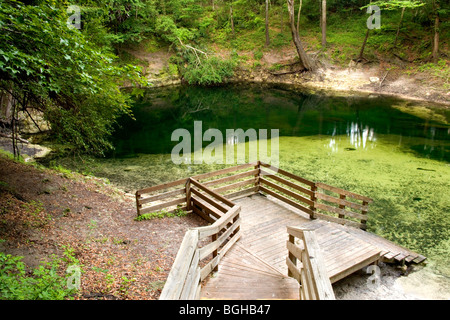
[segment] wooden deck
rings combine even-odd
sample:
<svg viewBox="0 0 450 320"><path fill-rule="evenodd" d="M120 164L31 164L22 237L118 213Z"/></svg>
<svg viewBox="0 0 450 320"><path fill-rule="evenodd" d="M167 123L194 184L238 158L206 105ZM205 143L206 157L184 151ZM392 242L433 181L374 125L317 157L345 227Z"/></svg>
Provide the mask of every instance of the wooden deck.
<svg viewBox="0 0 450 320"><path fill-rule="evenodd" d="M335 299L331 284L379 260L391 263L419 263L427 258L366 231L367 227L369 204L373 202L371 198L319 182L314 182L259 161L254 163L245 164L178 180L136 191L137 215L152 214L161 210L169 212L184 210L200 216L211 224L205 227L190 229L185 235L160 297L161 300L198 299Z"/></svg>
<svg viewBox="0 0 450 320"><path fill-rule="evenodd" d="M383 255L394 256L400 255L419 262L421 256L404 248L398 246L382 238L362 230L321 220L310 220L309 216L274 199L260 194L250 196L233 201L241 207L241 237L222 259L219 267L219 271L215 273L204 282L200 294L200 299L231 299L235 300L244 299L299 299L299 287L297 281L287 276L287 267L286 262L287 254L286 243L287 237L286 226L294 226L314 230L325 261L325 265L331 284L366 266L380 259Z"/></svg>

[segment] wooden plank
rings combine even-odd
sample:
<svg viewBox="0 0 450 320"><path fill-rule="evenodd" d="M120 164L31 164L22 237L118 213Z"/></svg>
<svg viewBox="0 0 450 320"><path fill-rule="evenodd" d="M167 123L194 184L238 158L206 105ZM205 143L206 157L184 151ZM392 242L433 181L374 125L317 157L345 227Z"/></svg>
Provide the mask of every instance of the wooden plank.
<svg viewBox="0 0 450 320"><path fill-rule="evenodd" d="M240 165L215 171L194 176L192 178L198 181L201 180L216 176L225 174L245 169L252 167L254 167L258 164L255 162L256 163L252 163Z"/></svg>
<svg viewBox="0 0 450 320"><path fill-rule="evenodd" d="M225 186L213 189L214 192L220 193L235 189L249 185L253 184L255 183L255 179L253 178L251 179L250 179Z"/></svg>
<svg viewBox="0 0 450 320"><path fill-rule="evenodd" d="M330 202L338 204L342 206L350 207L350 208L361 211L367 212L368 210L368 206L366 205L362 205L343 199L336 198L322 193L317 192L316 194L316 198L319 199ZM341 195L341 197L346 197L346 195Z"/></svg>
<svg viewBox="0 0 450 320"><path fill-rule="evenodd" d="M200 239L204 239L206 237L216 234L221 230L238 215L239 215L241 208L239 205L236 205L232 208L231 208L229 212L216 221L213 225L204 227L197 228L194 230L198 230Z"/></svg>
<svg viewBox="0 0 450 320"><path fill-rule="evenodd" d="M317 187L340 194L346 195L346 196L354 198L359 200L368 202L369 203L373 202L373 199L355 193L339 188L335 187L322 183L319 182L315 184Z"/></svg>
<svg viewBox="0 0 450 320"><path fill-rule="evenodd" d="M195 188L191 188L191 193L203 200L209 204L213 206L224 213L228 211L229 209L220 203L208 197L204 194L200 192L196 189Z"/></svg>
<svg viewBox="0 0 450 320"><path fill-rule="evenodd" d="M322 252L313 231L303 231L304 236L305 250L309 258L309 262L311 266L311 272L313 276L315 285L318 292L316 292L318 300L334 300L335 298L333 288L332 288L329 276L328 276Z"/></svg>
<svg viewBox="0 0 450 320"><path fill-rule="evenodd" d="M334 213L341 215L344 215L353 218L361 220L367 220L367 216L357 213L343 209L326 205L322 203L315 203L315 208Z"/></svg>
<svg viewBox="0 0 450 320"><path fill-rule="evenodd" d="M331 283L334 283L342 279L368 265L376 261L380 258L379 252L375 253L373 253L368 255L368 256L354 264L351 267L339 272L331 277L330 278Z"/></svg>
<svg viewBox="0 0 450 320"><path fill-rule="evenodd" d="M229 199L233 201L245 196L249 196L254 194L257 193L257 187L253 187L251 188L250 188L242 190L228 194L225 194L224 196Z"/></svg>
<svg viewBox="0 0 450 320"><path fill-rule="evenodd" d="M241 235L241 231L239 230L238 232L234 234L230 241L227 242L223 248L219 251L219 255L224 256L233 245L240 239Z"/></svg>
<svg viewBox="0 0 450 320"><path fill-rule="evenodd" d="M150 193L156 191L164 189L166 189L180 185L185 185L187 180L187 178L185 178L183 179L177 180L175 181L162 184L139 190L136 193L136 195L140 196L144 194Z"/></svg>
<svg viewBox="0 0 450 320"><path fill-rule="evenodd" d="M314 186L315 184L314 182L307 180L291 173L286 171L272 166L268 164L262 163L261 162L261 166L263 166L267 168L276 168L277 172L278 173L288 177L292 179L302 183L310 186Z"/></svg>
<svg viewBox="0 0 450 320"><path fill-rule="evenodd" d="M255 169L253 170L244 172L218 179L202 183L208 187L236 180L246 177L250 176L254 176L254 175L259 173L259 169Z"/></svg>
<svg viewBox="0 0 450 320"><path fill-rule="evenodd" d="M210 223L214 223L216 220L213 219L210 215L205 213L199 209L198 208L196 205L193 205L192 208L194 213L195 213L201 217L205 220Z"/></svg>
<svg viewBox="0 0 450 320"><path fill-rule="evenodd" d="M202 202L201 199L196 198L196 196L191 196L191 200L193 204L201 208L205 213L205 214L209 214L214 220L214 218L218 219L221 218L224 214L223 212L219 210L214 207L208 205L208 203Z"/></svg>
<svg viewBox="0 0 450 320"><path fill-rule="evenodd" d="M260 178L260 182L261 182L266 185L281 192L302 202L309 205L314 205L314 202L309 199L305 198L302 196L298 194L287 189L277 185L263 178Z"/></svg>
<svg viewBox="0 0 450 320"><path fill-rule="evenodd" d="M140 209L140 215L148 213L157 212L162 209L173 206L179 204L183 203L187 200L184 198L179 198L181 199L177 199L173 200L163 203L149 207Z"/></svg>
<svg viewBox="0 0 450 320"><path fill-rule="evenodd" d="M314 192L309 189L303 187L290 181L276 175L272 175L266 171L262 170L261 169L261 174L262 174L269 177L268 178L272 179L278 182L282 183L286 185L310 196L314 196Z"/></svg>
<svg viewBox="0 0 450 320"><path fill-rule="evenodd" d="M300 283L301 283L301 272L293 262L287 257L286 260L286 262L290 276L291 277L295 279Z"/></svg>
<svg viewBox="0 0 450 320"><path fill-rule="evenodd" d="M287 241L286 244L286 246L290 254L294 255L293 256L301 261L302 255L302 249L293 243L289 241Z"/></svg>
<svg viewBox="0 0 450 320"><path fill-rule="evenodd" d="M316 212L315 214L317 217L322 219L328 221L344 225L346 225L361 229L365 229L366 227L364 224L360 223L359 223L345 219L341 219L337 217L325 215L325 214L318 213Z"/></svg>
<svg viewBox="0 0 450 320"><path fill-rule="evenodd" d="M191 184L195 185L203 191L224 203L226 205L230 207L233 207L235 204L231 201L219 194L209 189L202 184L197 181L193 179L191 179Z"/></svg>
<svg viewBox="0 0 450 320"><path fill-rule="evenodd" d="M171 270L169 274L166 282L159 299L162 300L178 300L182 291L186 278L198 244L198 230L190 230L187 231L179 249Z"/></svg>
<svg viewBox="0 0 450 320"><path fill-rule="evenodd" d="M151 202L175 196L182 194L185 194L185 188L181 188L183 189L179 189L171 191L156 195L144 198L139 198L139 204L142 205Z"/></svg>
<svg viewBox="0 0 450 320"><path fill-rule="evenodd" d="M199 265L200 258L199 260L199 250L195 250L195 251L187 276L186 275L186 280L184 284L183 289L180 295L180 300L191 300L196 292L197 288L198 287L200 278Z"/></svg>
<svg viewBox="0 0 450 320"><path fill-rule="evenodd" d="M299 209L308 214L312 214L313 213L310 209L303 206L302 205L287 198L272 191L271 190L264 187L260 186L260 191L262 191L286 203L298 209Z"/></svg>
<svg viewBox="0 0 450 320"><path fill-rule="evenodd" d="M240 217L237 221L233 222L232 227L228 228L226 232L221 235L218 239L199 249L200 256L200 260L204 260L203 259L214 251L218 249L224 242L239 226L241 222L241 221ZM225 227L224 223L222 226Z"/></svg>
<svg viewBox="0 0 450 320"><path fill-rule="evenodd" d="M205 280L212 271L216 268L220 261L221 257L221 255L218 255L205 265L200 271L200 277L201 281Z"/></svg>

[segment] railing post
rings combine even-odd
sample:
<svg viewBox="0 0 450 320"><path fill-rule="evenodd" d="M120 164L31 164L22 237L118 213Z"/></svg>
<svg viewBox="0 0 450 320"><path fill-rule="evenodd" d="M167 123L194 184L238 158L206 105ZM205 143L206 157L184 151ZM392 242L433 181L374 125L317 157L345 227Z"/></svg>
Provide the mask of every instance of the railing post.
<svg viewBox="0 0 450 320"><path fill-rule="evenodd" d="M315 206L317 199L316 197L317 187L315 182L311 187L311 191L313 192L313 196L312 194L310 200L313 201L313 205L310 206L311 213L310 214L310 219L316 219L316 208Z"/></svg>
<svg viewBox="0 0 450 320"><path fill-rule="evenodd" d="M367 228L367 220L361 220L361 225L362 223L361 229L366 230ZM367 216L368 211L362 210L362 214L366 216ZM363 201L363 206L367 206L369 203L367 201Z"/></svg>
<svg viewBox="0 0 450 320"><path fill-rule="evenodd" d="M340 194L340 199L344 200L346 199L346 195ZM345 209L345 205L339 205L340 210L341 209ZM344 219L345 217L344 215L340 214L339 213L339 218L340 218Z"/></svg>
<svg viewBox="0 0 450 320"><path fill-rule="evenodd" d="M186 207L187 211L190 211L192 209L191 198L191 178L188 178L186 182L185 188L186 194Z"/></svg>
<svg viewBox="0 0 450 320"><path fill-rule="evenodd" d="M288 257L291 262L296 266L297 264L297 260L295 256L289 250L288 253ZM295 244L295 237L293 235L289 234L289 242L293 244ZM288 275L289 277L293 277L293 273L291 272L289 268L288 269Z"/></svg>
<svg viewBox="0 0 450 320"><path fill-rule="evenodd" d="M258 160L257 165L256 164L255 169L258 169L258 173L255 176L255 184L256 192L259 192L260 183L261 169L261 161Z"/></svg>
<svg viewBox="0 0 450 320"><path fill-rule="evenodd" d="M218 238L218 234L213 234L211 237L212 242L216 241ZM213 259L218 256L218 249L217 249L213 251L212 256ZM213 270L211 271L216 272L218 271L218 266L217 264Z"/></svg>
<svg viewBox="0 0 450 320"><path fill-rule="evenodd" d="M136 193L136 199L137 215L139 216L141 215L140 211L141 211L142 206L139 201L139 200L141 196L138 190Z"/></svg>

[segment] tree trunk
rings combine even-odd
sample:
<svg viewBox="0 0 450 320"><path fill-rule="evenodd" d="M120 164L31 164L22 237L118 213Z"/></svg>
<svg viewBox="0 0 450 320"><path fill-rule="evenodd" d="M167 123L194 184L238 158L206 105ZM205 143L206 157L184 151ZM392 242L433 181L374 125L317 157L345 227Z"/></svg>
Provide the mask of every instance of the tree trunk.
<svg viewBox="0 0 450 320"><path fill-rule="evenodd" d="M433 62L437 62L439 58L439 25L440 21L439 16L439 3L438 1L434 1L435 20L434 33L434 42L433 47L432 58Z"/></svg>
<svg viewBox="0 0 450 320"><path fill-rule="evenodd" d="M370 30L371 29L367 29L366 35L364 40L363 43L360 53L357 59L357 61L359 61L363 59L363 56L366 44L369 36Z"/></svg>
<svg viewBox="0 0 450 320"><path fill-rule="evenodd" d="M322 35L322 47L326 48L326 30L327 26L326 19L327 11L326 6L327 8L326 0L322 0L322 15L321 19Z"/></svg>
<svg viewBox="0 0 450 320"><path fill-rule="evenodd" d="M233 9L231 4L230 9L230 19L232 31L232 33L233 39L235 36L235 30L234 26L233 13Z"/></svg>
<svg viewBox="0 0 450 320"><path fill-rule="evenodd" d="M294 0L287 0L289 15L290 25L293 41L295 45L300 61L305 69L310 71L314 69L314 65L312 61L308 56L305 51L303 47L299 36L298 31L295 26L295 17L294 4Z"/></svg>
<svg viewBox="0 0 450 320"><path fill-rule="evenodd" d="M299 32L299 26L301 14L302 6L302 1L304 0L300 0L299 9L298 8L297 24L297 29Z"/></svg>
<svg viewBox="0 0 450 320"><path fill-rule="evenodd" d="M400 30L404 15L405 9L407 8L403 7L402 9L401 16L397 31L394 43L394 48L395 48L397 43Z"/></svg>
<svg viewBox="0 0 450 320"><path fill-rule="evenodd" d="M280 29L280 33L282 34L284 30L283 25L284 27L284 23L283 19L284 21L283 16L284 16L283 12L284 14L283 8L283 4L281 4L281 12L280 16L281 14L280 25L281 23Z"/></svg>
<svg viewBox="0 0 450 320"><path fill-rule="evenodd" d="M266 47L270 45L269 27L269 0L265 0L265 34L266 38L265 45Z"/></svg>

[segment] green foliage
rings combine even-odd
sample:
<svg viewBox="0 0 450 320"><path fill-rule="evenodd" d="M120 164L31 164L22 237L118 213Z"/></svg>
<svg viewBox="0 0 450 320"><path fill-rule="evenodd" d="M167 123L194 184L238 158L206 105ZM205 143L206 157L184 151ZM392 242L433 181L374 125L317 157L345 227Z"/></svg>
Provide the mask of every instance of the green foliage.
<svg viewBox="0 0 450 320"><path fill-rule="evenodd" d="M18 257L0 252L0 300L63 300L68 298L76 292L67 288L67 277L59 275L58 271L62 261L54 256L51 262L41 263L38 268L34 269L29 274L25 265L22 261L23 257Z"/></svg>
<svg viewBox="0 0 450 320"><path fill-rule="evenodd" d="M0 0L0 89L13 95L23 108L30 105L43 112L50 123L57 139L70 143L79 151L100 154L111 146L107 138L111 133L116 120L120 115L130 114L129 103L130 97L120 91L120 85L127 83L144 83L140 77L138 68L130 65L118 66L114 55L90 42L78 30L67 27L68 16L64 7L58 3L48 0L39 1L34 7L14 0Z"/></svg>
<svg viewBox="0 0 450 320"><path fill-rule="evenodd" d="M157 218L161 219L167 217L171 218L176 217L182 217L187 215L187 212L182 209L179 206L175 211L174 213L170 213L166 210L162 210L157 212L148 213L140 215L133 220L138 221L151 220Z"/></svg>
<svg viewBox="0 0 450 320"><path fill-rule="evenodd" d="M190 84L205 85L209 85L220 84L224 82L226 78L231 77L234 73L234 69L236 65L236 61L232 59L223 60L215 56L209 56L202 59L197 63L192 60L189 61L186 67L182 70L182 74L185 80Z"/></svg>

